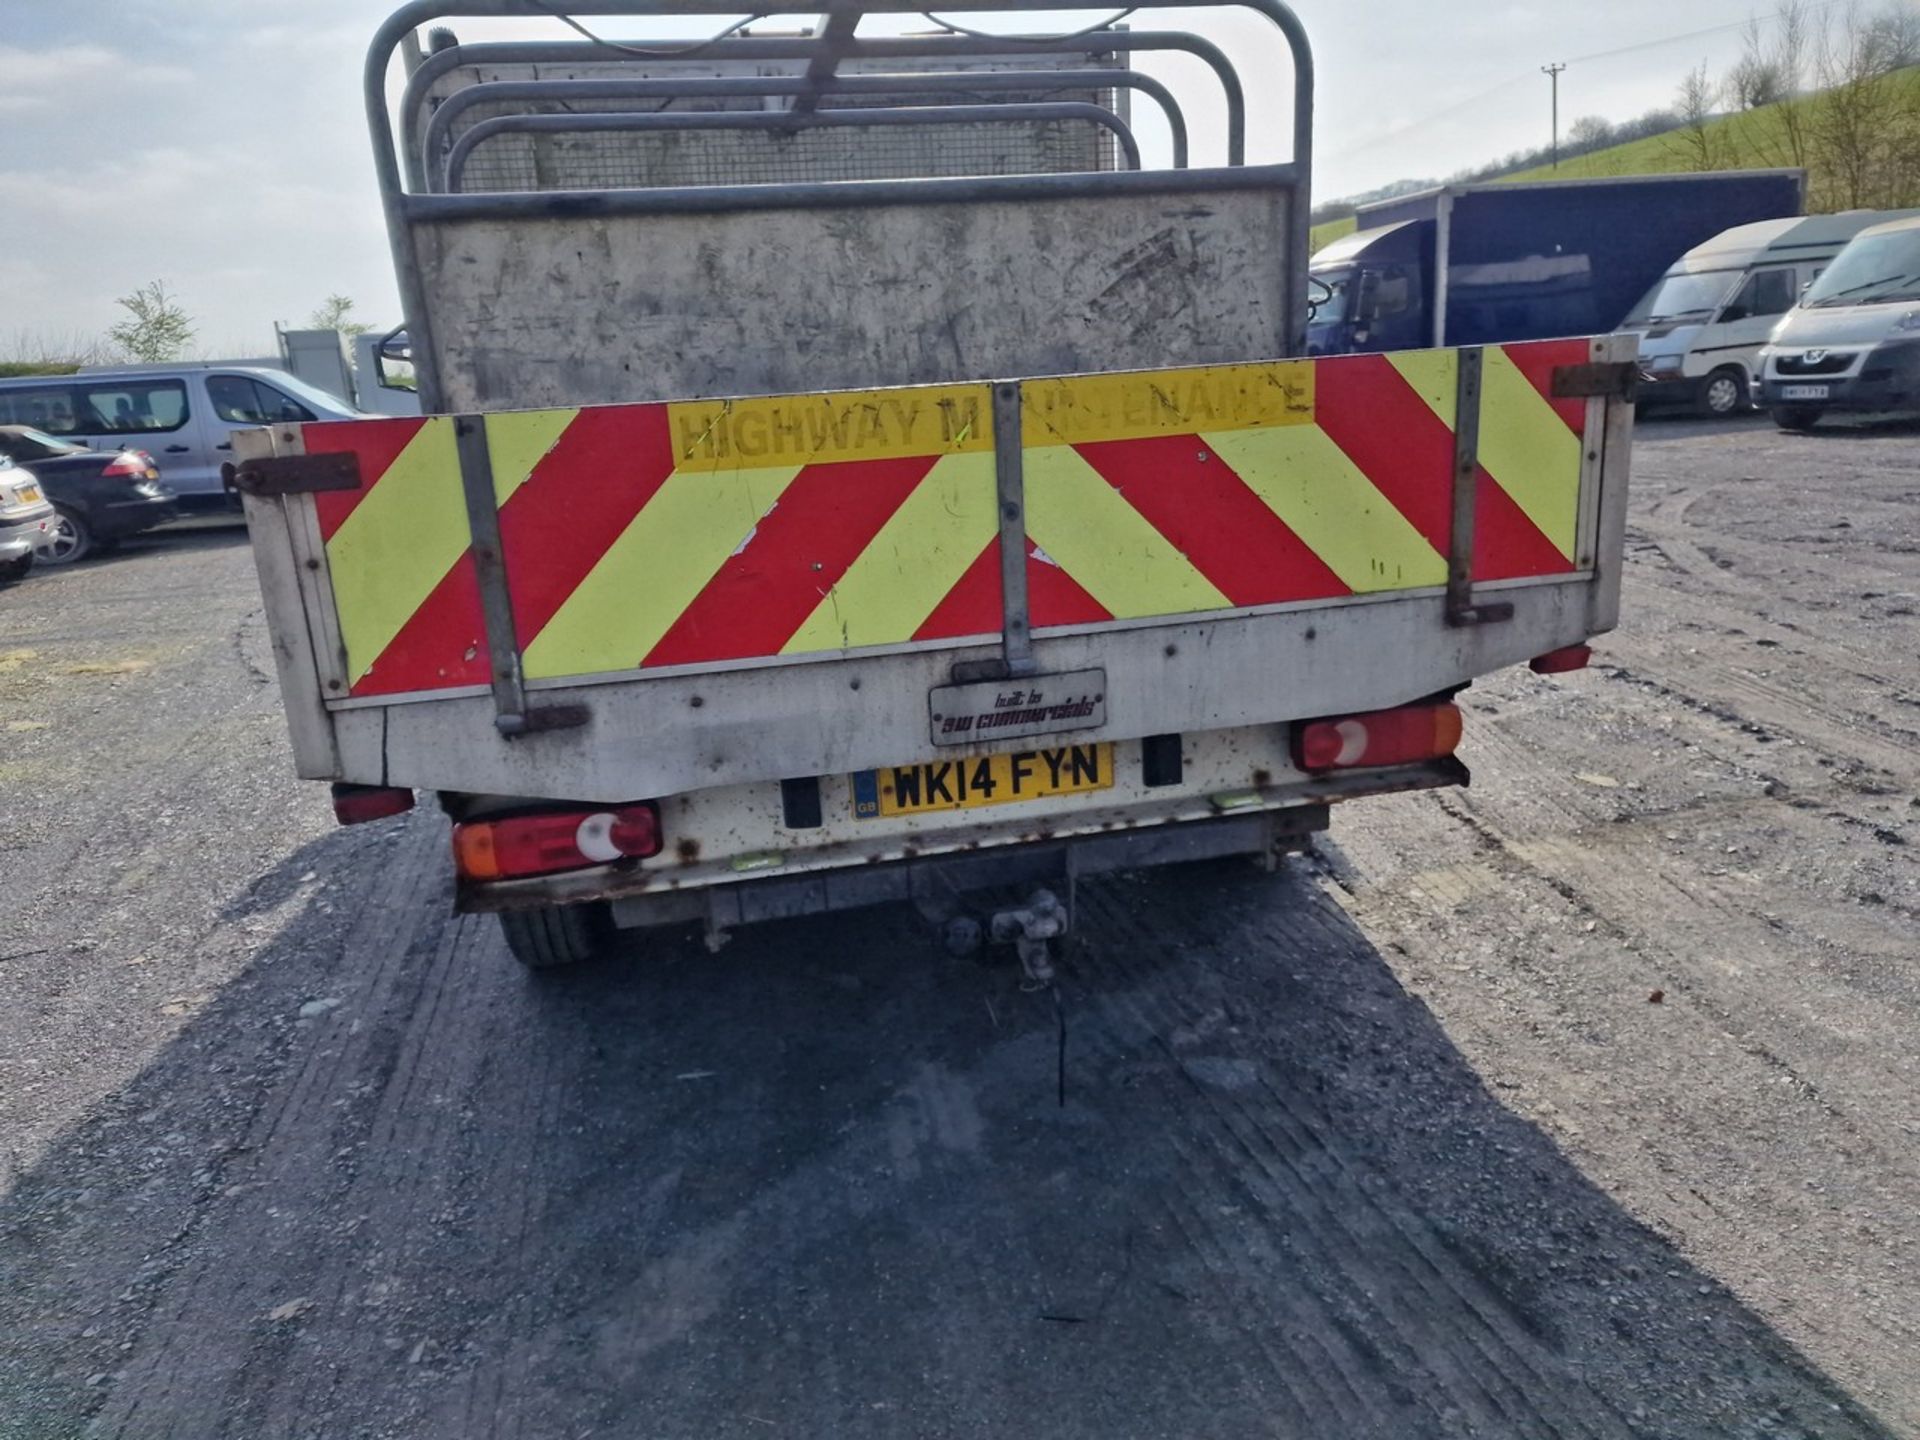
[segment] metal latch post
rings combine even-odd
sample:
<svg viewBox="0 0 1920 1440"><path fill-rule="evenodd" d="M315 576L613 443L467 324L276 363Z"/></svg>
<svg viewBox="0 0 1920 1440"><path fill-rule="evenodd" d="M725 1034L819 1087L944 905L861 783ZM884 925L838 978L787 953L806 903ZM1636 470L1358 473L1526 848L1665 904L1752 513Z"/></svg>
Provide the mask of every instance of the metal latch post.
<svg viewBox="0 0 1920 1440"><path fill-rule="evenodd" d="M1003 653L1008 677L1033 674L1036 665L1032 656L1024 493L1023 412L1021 386L1016 382L1002 382L993 387L992 407L1003 607Z"/></svg>
<svg viewBox="0 0 1920 1440"><path fill-rule="evenodd" d="M526 700L521 655L503 555L499 518L484 416L459 414L453 417L456 454L471 536L470 551L475 571L490 659L490 680L496 707L495 728L507 739L544 730L574 728L587 723L587 707L576 705L530 708Z"/></svg>
<svg viewBox="0 0 1920 1440"><path fill-rule="evenodd" d="M1515 609L1510 602L1475 603L1472 582L1479 463L1478 450L1484 352L1480 347L1465 347L1457 352L1454 467L1445 610L1446 621L1449 626L1467 626L1511 619Z"/></svg>

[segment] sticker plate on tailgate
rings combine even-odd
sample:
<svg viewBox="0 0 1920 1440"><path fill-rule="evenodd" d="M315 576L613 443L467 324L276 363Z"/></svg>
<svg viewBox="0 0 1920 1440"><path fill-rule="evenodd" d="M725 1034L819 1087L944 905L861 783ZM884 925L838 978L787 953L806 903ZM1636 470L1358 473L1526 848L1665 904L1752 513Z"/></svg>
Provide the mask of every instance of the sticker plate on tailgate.
<svg viewBox="0 0 1920 1440"><path fill-rule="evenodd" d="M1104 669L943 686L929 692L931 738L934 744L947 745L1020 738L1038 734L1099 728L1106 723Z"/></svg>
<svg viewBox="0 0 1920 1440"><path fill-rule="evenodd" d="M995 805L1056 795L1105 790L1114 784L1112 743L1098 743L924 763L859 772L852 777L856 819L889 817Z"/></svg>

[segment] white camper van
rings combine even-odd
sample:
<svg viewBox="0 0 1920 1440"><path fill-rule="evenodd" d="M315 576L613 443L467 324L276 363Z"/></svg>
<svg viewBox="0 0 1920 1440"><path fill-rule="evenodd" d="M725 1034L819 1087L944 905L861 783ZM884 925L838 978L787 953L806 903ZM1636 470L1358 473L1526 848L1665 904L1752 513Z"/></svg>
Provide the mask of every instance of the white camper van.
<svg viewBox="0 0 1920 1440"><path fill-rule="evenodd" d="M1734 227L1685 253L1637 304L1618 328L1640 335L1641 401L1648 405L1684 405L1721 417L1746 411L1759 373L1758 356L1780 318L1792 308L1804 290L1859 232L1882 221L1919 213L1862 211L1767 220Z"/></svg>

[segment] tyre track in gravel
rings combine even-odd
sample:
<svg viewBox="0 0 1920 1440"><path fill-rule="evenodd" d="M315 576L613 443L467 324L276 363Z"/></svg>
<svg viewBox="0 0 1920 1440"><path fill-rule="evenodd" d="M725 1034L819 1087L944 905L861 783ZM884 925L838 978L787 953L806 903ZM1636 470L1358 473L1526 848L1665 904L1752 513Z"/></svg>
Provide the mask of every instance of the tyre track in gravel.
<svg viewBox="0 0 1920 1440"><path fill-rule="evenodd" d="M1292 1112L1288 1098L1262 1074L1259 1083L1265 1103L1254 1112L1181 1070L1180 1093L1163 1096L1169 1124L1190 1127L1183 1155L1197 1169L1203 1162L1219 1183L1253 1199L1267 1223L1280 1227L1307 1224L1314 1263L1334 1267L1347 1281L1344 1292L1373 1302L1358 1323L1373 1344L1391 1342L1405 1374L1445 1356L1435 1414L1448 1403L1474 1425L1520 1426L1526 1433L1574 1434L1619 1433L1561 1426L1601 1407L1596 1396L1580 1391L1553 1422L1525 1398L1548 1390L1536 1344L1502 1299L1461 1269L1440 1243L1390 1201L1383 1204L1326 1143L1312 1119ZM1106 1002L1157 1037L1188 1028L1203 1017L1178 998L1144 985L1111 995ZM1103 915L1121 932L1116 955L1167 940L1123 913ZM1305 938L1279 933L1270 960L1278 966L1311 961ZM1214 1141L1203 1154L1195 1147L1202 1136Z"/></svg>
<svg viewBox="0 0 1920 1440"><path fill-rule="evenodd" d="M1920 565L1910 549L1915 450L1895 437L1781 449L1779 470L1705 438L1649 448L1638 468L1621 632L1601 639L1594 671L1555 684L1500 676L1466 697L1473 790L1382 805L1400 824L1350 826L1327 860L1355 912L1481 1062L1637 1211L1704 1260L1911 1433L1920 1433L1920 1310L1911 1300L1913 1239L1885 1217L1920 1213L1911 1037L1917 1013L1910 960L1920 949L1920 875L1913 848L1920 747L1905 720L1920 677L1911 616L1867 602L1920 590ZM1806 536L1832 513L1853 515L1848 549L1809 555ZM1861 467L1806 477L1794 465L1852 465Z"/></svg>

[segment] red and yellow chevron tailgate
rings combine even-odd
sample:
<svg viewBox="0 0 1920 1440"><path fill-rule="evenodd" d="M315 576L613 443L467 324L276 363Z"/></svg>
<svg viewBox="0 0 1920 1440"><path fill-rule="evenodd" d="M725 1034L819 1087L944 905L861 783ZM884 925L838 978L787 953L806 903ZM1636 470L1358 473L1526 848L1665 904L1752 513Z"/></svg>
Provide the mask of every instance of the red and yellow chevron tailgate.
<svg viewBox="0 0 1920 1440"><path fill-rule="evenodd" d="M990 388L965 386L503 413L484 419L516 634L529 680L746 661L998 634L1003 624ZM1022 414L1030 604L1036 629L1132 620L1444 585L1453 463L1454 351L1423 352L1027 381ZM362 488L314 495L353 697L488 684L491 667L450 418L313 423L303 428L308 453L354 452ZM1488 348L1482 378L1474 574L1478 580L1554 575L1574 569L1586 401L1549 399L1550 371L1588 359L1583 340Z"/></svg>

